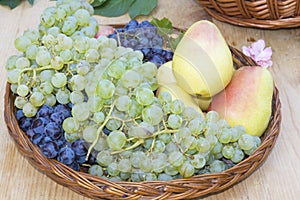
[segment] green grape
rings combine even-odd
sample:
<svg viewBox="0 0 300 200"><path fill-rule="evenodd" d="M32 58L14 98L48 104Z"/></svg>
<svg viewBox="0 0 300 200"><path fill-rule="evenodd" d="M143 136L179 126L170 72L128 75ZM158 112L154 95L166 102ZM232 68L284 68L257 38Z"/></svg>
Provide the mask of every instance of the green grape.
<svg viewBox="0 0 300 200"><path fill-rule="evenodd" d="M120 79L125 72L125 65L122 61L118 60L116 60L110 64L107 69L107 71L108 75L116 79Z"/></svg>
<svg viewBox="0 0 300 200"><path fill-rule="evenodd" d="M105 114L102 112L96 112L93 114L93 118L92 118L95 123L99 124L99 125L103 123L105 119Z"/></svg>
<svg viewBox="0 0 300 200"><path fill-rule="evenodd" d="M231 128L230 127L228 123L225 119L221 119L217 122L219 129L227 128Z"/></svg>
<svg viewBox="0 0 300 200"><path fill-rule="evenodd" d="M76 22L69 19L68 21L68 18L70 17L72 16L70 16L64 21L61 31L62 30L63 33L69 36L73 34L76 30L78 26ZM77 48L76 50L78 50Z"/></svg>
<svg viewBox="0 0 300 200"><path fill-rule="evenodd" d="M121 159L118 164L118 169L119 171L127 173L131 171L132 168L130 160L125 158L126 159Z"/></svg>
<svg viewBox="0 0 300 200"><path fill-rule="evenodd" d="M26 99L26 98L19 96L18 95L15 99L14 104L17 108L22 109L23 109L24 105L28 102Z"/></svg>
<svg viewBox="0 0 300 200"><path fill-rule="evenodd" d="M46 66L50 64L51 60L51 55L49 51L45 49L42 49L38 48L38 50L36 54L36 63L41 66Z"/></svg>
<svg viewBox="0 0 300 200"><path fill-rule="evenodd" d="M40 21L41 25L42 25L48 28L54 25L55 21L55 18L53 16L54 10L50 11L50 10L48 7L41 15L40 17Z"/></svg>
<svg viewBox="0 0 300 200"><path fill-rule="evenodd" d="M13 84L17 84L18 82L18 81L21 71L20 69L11 69L13 70L9 70L7 73L7 78L9 83Z"/></svg>
<svg viewBox="0 0 300 200"><path fill-rule="evenodd" d="M83 26L87 26L89 24L90 20L90 14L87 10L83 9L80 9L78 10L73 14L76 18L78 22L78 25Z"/></svg>
<svg viewBox="0 0 300 200"><path fill-rule="evenodd" d="M235 148L234 154L232 158L231 159L234 163L238 163L243 160L244 156L244 154L242 150L238 148Z"/></svg>
<svg viewBox="0 0 300 200"><path fill-rule="evenodd" d="M254 141L253 136L246 134L242 134L238 141L238 143L239 147L243 150L249 150L253 148L255 144Z"/></svg>
<svg viewBox="0 0 300 200"><path fill-rule="evenodd" d="M189 122L188 127L193 135L200 135L205 129L205 120L202 118L196 118L194 119L193 119Z"/></svg>
<svg viewBox="0 0 300 200"><path fill-rule="evenodd" d="M44 95L40 92L33 92L30 97L30 101L33 106L38 107L39 107L44 104L45 99Z"/></svg>
<svg viewBox="0 0 300 200"><path fill-rule="evenodd" d="M170 115L169 116L167 121L168 127L172 128L170 129L175 129L173 130L180 128L182 126L183 120L184 119L180 118L182 117L176 114L172 114Z"/></svg>
<svg viewBox="0 0 300 200"><path fill-rule="evenodd" d="M123 87L128 88L135 88L140 84L142 79L140 75L136 72L132 70L127 70L123 75L121 79L121 85L122 83Z"/></svg>
<svg viewBox="0 0 300 200"><path fill-rule="evenodd" d="M96 94L102 98L105 99L109 99L113 97L115 91L115 87L113 83L111 81L104 79L102 81L101 79L97 85L96 90Z"/></svg>
<svg viewBox="0 0 300 200"><path fill-rule="evenodd" d="M60 28L56 26L54 26L50 28L47 30L47 33L56 37L60 32Z"/></svg>
<svg viewBox="0 0 300 200"><path fill-rule="evenodd" d="M212 155L213 154L217 154L222 152L223 146L223 144L219 142L218 141L212 149L211 150Z"/></svg>
<svg viewBox="0 0 300 200"><path fill-rule="evenodd" d="M59 89L56 94L56 98L57 102L59 102L61 104L66 104L70 102L70 92L69 90L65 88L66 89Z"/></svg>
<svg viewBox="0 0 300 200"><path fill-rule="evenodd" d="M224 128L220 134L219 137L219 141L224 144L226 144L230 142L232 137L231 136L231 129L227 128Z"/></svg>
<svg viewBox="0 0 300 200"><path fill-rule="evenodd" d="M58 88L62 88L66 85L67 81L67 78L65 74L60 72L59 73L55 73L51 79L51 82L54 87Z"/></svg>
<svg viewBox="0 0 300 200"><path fill-rule="evenodd" d="M103 151L108 149L109 147L106 140L106 137L99 137L99 138L95 146L94 147L95 150L98 151Z"/></svg>
<svg viewBox="0 0 300 200"><path fill-rule="evenodd" d="M138 138L147 138L151 136L143 127L136 125L129 127L128 131L128 135L131 137Z"/></svg>
<svg viewBox="0 0 300 200"><path fill-rule="evenodd" d="M116 86L115 93L115 94L119 96L128 95L129 91L126 87L125 89L121 84L119 84Z"/></svg>
<svg viewBox="0 0 300 200"><path fill-rule="evenodd" d="M201 154L197 154L193 155L193 157L190 162L192 166L196 169L200 169L204 167L206 163L206 161L205 157Z"/></svg>
<svg viewBox="0 0 300 200"><path fill-rule="evenodd" d="M153 151L154 152L161 153L165 151L165 143L159 140L156 140L154 144Z"/></svg>
<svg viewBox="0 0 300 200"><path fill-rule="evenodd" d="M128 112L128 113L131 118L135 118L141 115L143 108L143 106L141 105L136 101L132 99L130 105Z"/></svg>
<svg viewBox="0 0 300 200"><path fill-rule="evenodd" d="M146 160L146 156L144 152L142 151L134 151L131 156L130 159L132 166L136 168L139 168L139 164L144 161L145 158Z"/></svg>
<svg viewBox="0 0 300 200"><path fill-rule="evenodd" d="M45 47L50 48L56 43L56 40L54 36L49 34L45 35L42 37L42 43Z"/></svg>
<svg viewBox="0 0 300 200"><path fill-rule="evenodd" d="M61 70L64 66L64 61L60 56L56 56L52 58L51 61L51 65L54 70Z"/></svg>
<svg viewBox="0 0 300 200"><path fill-rule="evenodd" d="M83 76L76 74L78 75L74 75L69 81L69 85L72 89L74 91L80 91L84 90L84 87L85 89L87 83L87 79Z"/></svg>
<svg viewBox="0 0 300 200"><path fill-rule="evenodd" d="M35 116L37 112L37 108L34 106L29 102L28 102L26 103L25 103L22 109L25 116L28 117L33 117Z"/></svg>
<svg viewBox="0 0 300 200"><path fill-rule="evenodd" d="M21 69L21 70L29 67L30 66L30 62L27 58L23 57L19 57L16 61L15 65L17 67L15 68Z"/></svg>
<svg viewBox="0 0 300 200"><path fill-rule="evenodd" d="M32 60L35 60L36 58L36 54L37 56L38 49L37 45L31 45L29 46L28 46L25 53L26 57Z"/></svg>
<svg viewBox="0 0 300 200"><path fill-rule="evenodd" d="M209 169L211 173L217 173L221 172L225 170L225 165L222 161L218 160L214 160L209 166Z"/></svg>
<svg viewBox="0 0 300 200"><path fill-rule="evenodd" d="M257 136L254 136L253 138L254 142L254 146L249 150L244 150L244 153L247 155L251 155L258 147L261 143L261 139Z"/></svg>
<svg viewBox="0 0 300 200"><path fill-rule="evenodd" d="M174 151L170 153L168 159L168 161L172 166L177 167L181 166L183 163L185 159L183 154L181 152L177 151Z"/></svg>
<svg viewBox="0 0 300 200"><path fill-rule="evenodd" d="M148 172L152 171L153 167L152 164L152 160L150 158L146 157L145 157L143 161L139 163L139 168L144 172Z"/></svg>
<svg viewBox="0 0 300 200"><path fill-rule="evenodd" d="M25 52L28 46L30 46L32 44L31 40L27 37L23 35L21 36L20 36L14 41L14 45L17 50L23 52Z"/></svg>
<svg viewBox="0 0 300 200"><path fill-rule="evenodd" d="M112 119L108 120L108 121L106 125L106 129L107 128L110 130L117 130L121 127L122 123L122 121L115 119Z"/></svg>
<svg viewBox="0 0 300 200"><path fill-rule="evenodd" d="M151 105L151 106L144 108L142 112L142 117L143 121L147 122L153 125L157 125L162 121L163 117L163 112L161 108L155 105Z"/></svg>
<svg viewBox="0 0 300 200"><path fill-rule="evenodd" d="M80 91L74 91L70 93L70 100L72 104L76 104L81 103L84 101L84 96L82 92Z"/></svg>
<svg viewBox="0 0 300 200"><path fill-rule="evenodd" d="M100 151L97 155L96 159L99 165L102 166L107 166L111 163L113 162L113 157L110 153L110 151L106 150L102 151Z"/></svg>
<svg viewBox="0 0 300 200"><path fill-rule="evenodd" d="M158 139L165 143L166 144L167 144L172 141L172 135L169 133L164 133L159 135L158 134Z"/></svg>
<svg viewBox="0 0 300 200"><path fill-rule="evenodd" d="M53 94L49 94L45 96L45 100L44 104L51 106L54 106L56 103L56 98Z"/></svg>
<svg viewBox="0 0 300 200"><path fill-rule="evenodd" d="M75 49L80 53L85 53L89 48L89 41L88 37L79 37L74 41L74 45L73 43ZM102 57L102 54L101 55Z"/></svg>
<svg viewBox="0 0 300 200"><path fill-rule="evenodd" d="M67 49L63 50L62 50L59 55L62 59L64 62L68 62L69 61L73 58L73 54L71 50Z"/></svg>
<svg viewBox="0 0 300 200"><path fill-rule="evenodd" d="M107 173L111 176L118 176L120 174L120 170L118 168L118 164L117 162L113 162L109 164L107 168Z"/></svg>
<svg viewBox="0 0 300 200"><path fill-rule="evenodd" d="M80 121L84 121L88 119L90 115L90 111L89 110L86 102L81 102L83 103L80 103L73 105L72 110L72 115L76 120Z"/></svg>
<svg viewBox="0 0 300 200"><path fill-rule="evenodd" d="M90 111L93 112L97 112L102 110L104 103L104 101L98 96L93 96L89 97L87 104Z"/></svg>
<svg viewBox="0 0 300 200"><path fill-rule="evenodd" d="M6 62L6 66L5 67L7 71L9 71L16 68L16 60L20 57L17 55L13 55L9 57Z"/></svg>
<svg viewBox="0 0 300 200"><path fill-rule="evenodd" d="M167 175L174 176L179 173L177 167L175 167L171 165L167 162L165 167L164 170L164 171Z"/></svg>
<svg viewBox="0 0 300 200"><path fill-rule="evenodd" d="M215 123L217 123L219 119L219 114L215 111L209 111L205 116L207 121Z"/></svg>
<svg viewBox="0 0 300 200"><path fill-rule="evenodd" d="M80 75L85 76L90 71L90 67L89 63L85 61L82 61L76 65L76 72Z"/></svg>
<svg viewBox="0 0 300 200"><path fill-rule="evenodd" d="M37 42L40 36L38 31L34 29L29 29L25 31L24 31L23 35L30 39L32 43Z"/></svg>
<svg viewBox="0 0 300 200"><path fill-rule="evenodd" d="M165 91L161 91L163 92L159 92L158 97L159 102L163 105L167 104L172 102L172 97L170 93Z"/></svg>
<svg viewBox="0 0 300 200"><path fill-rule="evenodd" d="M170 109L172 113L177 114L181 114L183 111L185 107L182 101L181 101L177 99L173 101L170 103Z"/></svg>
<svg viewBox="0 0 300 200"><path fill-rule="evenodd" d="M157 180L162 181L168 181L173 179L173 177L165 173L162 173L158 174Z"/></svg>
<svg viewBox="0 0 300 200"><path fill-rule="evenodd" d="M96 49L88 49L85 54L85 57L87 61L91 63L96 62L99 60L100 56L100 55Z"/></svg>
<svg viewBox="0 0 300 200"><path fill-rule="evenodd" d="M216 123L212 122L211 123L210 121L206 123L206 129L204 133L205 137L218 135L218 127Z"/></svg>
<svg viewBox="0 0 300 200"><path fill-rule="evenodd" d="M193 165L188 162L184 162L179 168L179 170L178 170L180 174L181 175L185 178L188 178L193 176L195 171L195 169Z"/></svg>
<svg viewBox="0 0 300 200"><path fill-rule="evenodd" d="M73 117L70 117L66 118L63 122L62 126L65 132L68 133L76 133L79 129L79 125L78 121L74 118Z"/></svg>
<svg viewBox="0 0 300 200"><path fill-rule="evenodd" d="M22 97L24 97L29 93L29 89L27 85L22 84L18 86L17 90L17 94Z"/></svg>
<svg viewBox="0 0 300 200"><path fill-rule="evenodd" d="M15 93L16 95L17 91L18 84L11 84L10 86L10 90L14 93Z"/></svg>
<svg viewBox="0 0 300 200"><path fill-rule="evenodd" d="M209 151L210 149L210 144L208 140L202 137L199 137L197 140L197 144L196 149L200 152L204 153Z"/></svg>
<svg viewBox="0 0 300 200"><path fill-rule="evenodd" d="M240 135L241 131L240 133L238 126L235 126L229 130L231 130L231 138L230 142L234 142L238 141L239 137L240 139L241 133Z"/></svg>
<svg viewBox="0 0 300 200"><path fill-rule="evenodd" d="M89 169L89 174L94 175L100 177L102 177L103 173L102 167L98 165L92 165Z"/></svg>
<svg viewBox="0 0 300 200"><path fill-rule="evenodd" d="M222 150L222 154L225 158L230 159L232 158L235 152L235 150L233 146L231 145L225 145Z"/></svg>
<svg viewBox="0 0 300 200"><path fill-rule="evenodd" d="M123 96L119 96L116 100L116 104L115 104L117 109L120 111L128 111L129 109L131 104L131 100L129 96L125 96L125 95Z"/></svg>
<svg viewBox="0 0 300 200"><path fill-rule="evenodd" d="M175 133L174 138L177 143L180 143L183 139L192 135L192 134L189 128L185 127L183 127L179 129L178 132Z"/></svg>
<svg viewBox="0 0 300 200"><path fill-rule="evenodd" d="M96 140L97 136L97 128L93 126L86 126L83 131L82 136L84 140L90 143L92 143Z"/></svg>
<svg viewBox="0 0 300 200"><path fill-rule="evenodd" d="M156 181L157 180L157 176L153 173L146 173L144 177L144 181Z"/></svg>
<svg viewBox="0 0 300 200"><path fill-rule="evenodd" d="M39 78L42 80L40 81L51 82L51 80L55 73L55 71L51 70L43 70L40 74Z"/></svg>
<svg viewBox="0 0 300 200"><path fill-rule="evenodd" d="M65 7L57 7L55 11L54 12L54 16L57 21L60 21L65 19L67 15L67 13L65 9L63 8Z"/></svg>
<svg viewBox="0 0 300 200"><path fill-rule="evenodd" d="M136 99L138 103L144 106L152 104L154 100L154 95L153 91L147 88L143 88L145 87L141 88L137 88L135 95L136 95Z"/></svg>
<svg viewBox="0 0 300 200"><path fill-rule="evenodd" d="M98 50L100 46L100 42L95 38L90 38L89 41L89 45L91 49L95 49Z"/></svg>
<svg viewBox="0 0 300 200"><path fill-rule="evenodd" d="M188 137L183 137L182 142L183 145L181 146L184 146L187 150L191 150L196 148L197 144L197 141L195 137L191 136L186 136Z"/></svg>
<svg viewBox="0 0 300 200"><path fill-rule="evenodd" d="M107 139L107 143L109 147L113 150L121 150L124 146L126 143L126 139L127 139L125 134L121 131L113 131L108 135Z"/></svg>
<svg viewBox="0 0 300 200"><path fill-rule="evenodd" d="M146 62L142 64L140 68L141 70L141 74L146 78L149 80L152 80L153 77L156 76L157 72L157 67L154 63L150 62Z"/></svg>
<svg viewBox="0 0 300 200"><path fill-rule="evenodd" d="M80 135L77 133L69 133L65 132L64 135L67 141L72 143L73 142L79 139L80 139Z"/></svg>

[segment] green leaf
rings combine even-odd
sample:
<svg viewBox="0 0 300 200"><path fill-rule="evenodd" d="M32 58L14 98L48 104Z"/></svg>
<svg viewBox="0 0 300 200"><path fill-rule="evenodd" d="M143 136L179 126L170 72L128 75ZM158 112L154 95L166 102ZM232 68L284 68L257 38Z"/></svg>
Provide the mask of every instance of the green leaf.
<svg viewBox="0 0 300 200"><path fill-rule="evenodd" d="M0 4L7 6L8 6L12 9L13 9L18 6L21 2L21 0L0 0Z"/></svg>
<svg viewBox="0 0 300 200"><path fill-rule="evenodd" d="M107 1L102 5L100 7L96 7L94 10L94 13L100 15L108 17L115 17L120 16L126 13L131 5L135 0L111 0Z"/></svg>
<svg viewBox="0 0 300 200"><path fill-rule="evenodd" d="M94 8L97 7L98 7L104 4L107 0L96 0L91 4Z"/></svg>
<svg viewBox="0 0 300 200"><path fill-rule="evenodd" d="M171 49L175 50L177 46L181 40L184 34L185 33L180 33L176 38L172 38L170 42Z"/></svg>
<svg viewBox="0 0 300 200"><path fill-rule="evenodd" d="M28 0L28 1L32 6L34 4L34 0Z"/></svg>
<svg viewBox="0 0 300 200"><path fill-rule="evenodd" d="M164 17L164 18L160 20L156 18L153 18L150 23L157 27L158 31L159 34L161 35L165 34L169 34L173 32L173 29L172 22L168 19Z"/></svg>
<svg viewBox="0 0 300 200"><path fill-rule="evenodd" d="M143 15L149 15L156 6L157 6L158 0L135 0L133 4L130 6L129 11L129 15L132 19L138 16Z"/></svg>

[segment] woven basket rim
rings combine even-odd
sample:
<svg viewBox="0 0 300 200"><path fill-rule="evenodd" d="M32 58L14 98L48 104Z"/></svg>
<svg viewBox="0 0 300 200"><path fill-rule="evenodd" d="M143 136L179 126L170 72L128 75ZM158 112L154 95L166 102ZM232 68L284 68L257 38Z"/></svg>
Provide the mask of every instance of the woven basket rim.
<svg viewBox="0 0 300 200"><path fill-rule="evenodd" d="M10 84L7 83L4 101L4 115L10 136L12 137L20 153L27 158L31 165L52 179L57 183L63 185L80 194L95 199L190 199L210 195L222 191L243 180L256 170L265 160L274 146L280 130L281 118L281 106L278 89L274 85L274 90L272 108L272 115L267 129L262 137L262 143L254 153L244 160L231 168L220 173L196 175L190 178L178 179L167 181L124 182L114 182L82 172L78 172L53 159L45 158L37 146L33 145L25 133L19 128L18 123L14 114L13 95L10 90ZM244 55L237 49L230 47L235 65L240 66L253 66L257 64L250 58Z"/></svg>

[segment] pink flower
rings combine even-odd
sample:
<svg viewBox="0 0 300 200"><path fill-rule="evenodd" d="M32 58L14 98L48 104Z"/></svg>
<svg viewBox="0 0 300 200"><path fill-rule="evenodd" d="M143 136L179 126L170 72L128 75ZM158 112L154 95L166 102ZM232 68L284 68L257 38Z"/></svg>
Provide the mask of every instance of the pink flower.
<svg viewBox="0 0 300 200"><path fill-rule="evenodd" d="M251 44L252 45L248 47L244 46L242 48L243 53L247 56L251 57L258 65L266 68L270 66L272 66L273 62L271 61L272 51L271 47L269 47L265 48L265 41L261 39L257 41Z"/></svg>

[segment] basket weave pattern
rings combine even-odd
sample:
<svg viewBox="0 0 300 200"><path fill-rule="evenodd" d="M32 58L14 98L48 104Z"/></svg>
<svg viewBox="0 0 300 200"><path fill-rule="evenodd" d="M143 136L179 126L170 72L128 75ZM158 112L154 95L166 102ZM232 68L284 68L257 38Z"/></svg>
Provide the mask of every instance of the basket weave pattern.
<svg viewBox="0 0 300 200"><path fill-rule="evenodd" d="M300 26L300 0L197 0L205 9L210 15L219 20L227 22L233 24L243 26L272 29L297 27Z"/></svg>
<svg viewBox="0 0 300 200"><path fill-rule="evenodd" d="M274 87L273 103L272 108L272 115L267 129L262 138L262 143L253 154L233 167L221 173L197 175L186 179L179 179L168 181L128 182L113 182L82 172L77 172L55 160L44 157L39 148L34 145L19 127L14 112L15 111L13 103L14 96L10 91L10 87L7 83L5 98L5 107L4 114L9 133L13 139L17 147L23 156L25 156L34 167L58 183L65 186L78 193L94 199L128 199L132 200L137 199L189 199L206 196L226 189L247 177L263 163L274 146L279 133L281 120L281 105L277 88ZM238 50L231 48L234 62L236 67L240 67L244 65L256 65L254 61L244 55Z"/></svg>

